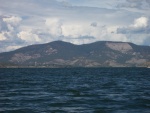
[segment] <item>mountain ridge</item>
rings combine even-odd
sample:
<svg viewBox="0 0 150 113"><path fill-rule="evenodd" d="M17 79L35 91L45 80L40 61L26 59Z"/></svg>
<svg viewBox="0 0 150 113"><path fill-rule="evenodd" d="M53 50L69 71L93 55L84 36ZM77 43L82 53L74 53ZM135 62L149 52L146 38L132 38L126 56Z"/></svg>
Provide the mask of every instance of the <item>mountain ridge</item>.
<svg viewBox="0 0 150 113"><path fill-rule="evenodd" d="M44 44L39 44L27 46L13 51L9 52L0 53L0 67L14 66L18 66L39 67L144 67L148 65L149 65L150 59L150 46L141 46L128 42L121 42L105 41L101 41L95 42L88 44L76 45L68 42L58 41L48 43Z"/></svg>

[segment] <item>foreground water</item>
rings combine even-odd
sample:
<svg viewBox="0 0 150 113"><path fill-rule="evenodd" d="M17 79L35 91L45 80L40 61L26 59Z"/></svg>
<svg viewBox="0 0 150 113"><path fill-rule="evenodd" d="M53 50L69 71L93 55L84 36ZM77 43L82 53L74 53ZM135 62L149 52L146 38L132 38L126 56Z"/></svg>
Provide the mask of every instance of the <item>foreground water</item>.
<svg viewBox="0 0 150 113"><path fill-rule="evenodd" d="M83 68L77 68L75 69L0 69L0 112L9 113L70 113L150 113L150 69L142 68L90 68L85 69Z"/></svg>

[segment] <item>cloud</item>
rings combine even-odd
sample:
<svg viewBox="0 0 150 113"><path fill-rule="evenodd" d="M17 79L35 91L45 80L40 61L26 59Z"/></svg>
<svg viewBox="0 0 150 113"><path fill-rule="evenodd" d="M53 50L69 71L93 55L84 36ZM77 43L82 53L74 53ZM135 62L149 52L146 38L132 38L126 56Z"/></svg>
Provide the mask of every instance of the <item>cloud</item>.
<svg viewBox="0 0 150 113"><path fill-rule="evenodd" d="M3 18L3 21L7 23L8 24L14 25L15 26L19 24L17 23L21 23L19 22L23 19L22 18L14 16L11 17Z"/></svg>
<svg viewBox="0 0 150 113"><path fill-rule="evenodd" d="M67 4L67 7L69 3L70 6L74 6L81 7L79 6L84 7L89 7L104 8L113 9L116 5L117 3L121 1L122 3L122 0L117 1L119 0L111 0L111 3L110 0L57 0L57 1Z"/></svg>
<svg viewBox="0 0 150 113"><path fill-rule="evenodd" d="M1 17L0 20L0 33L5 32L7 32L16 33L16 32L19 27L19 25L22 19L21 17L14 16L10 16L8 17Z"/></svg>
<svg viewBox="0 0 150 113"><path fill-rule="evenodd" d="M93 36L91 35L90 34L92 29L90 28L93 28L89 25L83 22L84 23L73 22L75 23L66 23L66 24L62 26L62 35L67 37L71 36L69 37L77 38L81 36Z"/></svg>
<svg viewBox="0 0 150 113"><path fill-rule="evenodd" d="M18 32L19 34L20 32L21 29L20 29L22 18L18 16L12 16L8 15L10 16L0 16L0 48L1 48L0 50L1 52L13 50L23 46L25 46L26 42L17 36Z"/></svg>
<svg viewBox="0 0 150 113"><path fill-rule="evenodd" d="M41 42L41 39L38 37L39 36L28 31L22 31L17 34L18 38L20 38L20 39L25 41L29 43L37 42Z"/></svg>
<svg viewBox="0 0 150 113"><path fill-rule="evenodd" d="M17 38L16 32L17 33L18 32L20 25L19 25L22 20L22 18L21 17L13 16L4 16L0 18L0 26L1 24L0 29L0 39L1 41L5 40L13 42L11 41L18 41L16 40Z"/></svg>
<svg viewBox="0 0 150 113"><path fill-rule="evenodd" d="M49 18L45 20L45 22L46 28L44 32L48 34L52 40L60 40L67 41L71 42L75 44L83 44L98 41L102 40L111 41L126 41L128 40L127 37L120 34L116 34L116 29L117 31L118 26L107 26L105 25L101 26L101 24L97 21L94 22L90 21L85 21L79 20L81 21L75 20L67 20L60 18L56 18L57 17L53 18Z"/></svg>
<svg viewBox="0 0 150 113"><path fill-rule="evenodd" d="M121 27L117 29L117 33L128 34L146 34L144 33L149 34L150 33L149 29L150 31L149 19L146 17L141 17L136 19L135 19L133 24L130 25L125 27Z"/></svg>
<svg viewBox="0 0 150 113"><path fill-rule="evenodd" d="M150 5L150 1L148 0L125 0L125 1L117 5L119 8L133 8L140 9L144 10L149 9Z"/></svg>
<svg viewBox="0 0 150 113"><path fill-rule="evenodd" d="M62 23L60 19L56 18L49 18L47 19L46 20L45 25L47 26L47 30L48 29L50 34L56 36L60 36L62 33L62 28L61 30Z"/></svg>
<svg viewBox="0 0 150 113"><path fill-rule="evenodd" d="M141 18L135 19L133 26L132 24L131 27L138 28L144 28L148 26L148 18L144 17L139 17Z"/></svg>
<svg viewBox="0 0 150 113"><path fill-rule="evenodd" d="M6 17L2 18L3 22L4 23L8 26L7 27L6 26L7 30L13 31L14 29L14 27L18 26L22 19L22 18L14 16L10 16L12 17Z"/></svg>
<svg viewBox="0 0 150 113"><path fill-rule="evenodd" d="M6 40L8 38L6 37L4 32L3 32L1 33L0 34L0 41Z"/></svg>

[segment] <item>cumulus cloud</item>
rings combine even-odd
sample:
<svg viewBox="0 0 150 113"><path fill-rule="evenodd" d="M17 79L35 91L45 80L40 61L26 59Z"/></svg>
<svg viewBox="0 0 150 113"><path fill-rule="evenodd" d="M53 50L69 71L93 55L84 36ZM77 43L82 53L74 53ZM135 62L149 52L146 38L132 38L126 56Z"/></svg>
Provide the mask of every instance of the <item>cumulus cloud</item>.
<svg viewBox="0 0 150 113"><path fill-rule="evenodd" d="M17 25L19 23L21 23L19 22L23 19L22 18L14 16L11 17L3 18L3 21L9 24L13 25Z"/></svg>
<svg viewBox="0 0 150 113"><path fill-rule="evenodd" d="M7 17L1 17L0 20L0 32L7 32L5 31L10 32L16 32L17 28L18 28L20 23L22 19L21 17L14 16L11 16Z"/></svg>
<svg viewBox="0 0 150 113"><path fill-rule="evenodd" d="M17 16L0 16L0 48L1 48L0 50L1 52L6 51L8 51L16 49L23 46L24 45L21 40L21 39L18 38L17 34L20 30L19 31L20 23L22 20L22 18Z"/></svg>
<svg viewBox="0 0 150 113"><path fill-rule="evenodd" d="M131 27L138 28L144 28L148 26L148 18L144 17L139 17L141 18L135 19L133 26L132 24Z"/></svg>
<svg viewBox="0 0 150 113"><path fill-rule="evenodd" d="M22 31L17 34L17 35L20 39L25 41L29 43L37 42L41 42L41 39L38 37L39 36L28 31Z"/></svg>
<svg viewBox="0 0 150 113"><path fill-rule="evenodd" d="M136 19L135 19L133 24L130 25L125 27L121 27L117 29L117 33L128 34L145 34L143 33L149 34L150 33L149 29L150 31L149 19L146 17L141 17Z"/></svg>
<svg viewBox="0 0 150 113"><path fill-rule="evenodd" d="M12 17L7 17L3 18L3 22L6 23L7 27L8 30L13 31L14 29L14 27L19 26L17 25L21 22L22 18L14 16L10 16Z"/></svg>
<svg viewBox="0 0 150 113"><path fill-rule="evenodd" d="M60 36L62 33L62 28L61 30L62 23L60 19L58 18L49 18L47 19L46 20L45 25L47 26L47 30L48 29L50 34L56 36Z"/></svg>
<svg viewBox="0 0 150 113"><path fill-rule="evenodd" d="M81 36L93 36L91 35L92 27L91 26L83 22L84 23L80 23L76 22L77 23L73 22L75 23L66 23L66 24L62 26L62 35L68 37L69 36L75 38L77 38Z"/></svg>
<svg viewBox="0 0 150 113"><path fill-rule="evenodd" d="M126 36L124 36L121 34L116 34L116 29L117 31L118 26L112 25L114 26L103 25L103 26L97 21L91 22L93 21L85 21L79 20L81 21L75 20L67 20L60 18L47 18L45 21L46 28L43 32L48 35L41 34L39 35L40 37L44 36L48 37L48 36L50 37L46 39L51 41L56 40L60 40L67 41L71 42L75 44L83 44L98 41L102 40L111 41L126 41L128 40ZM42 38L41 41L46 40Z"/></svg>
<svg viewBox="0 0 150 113"><path fill-rule="evenodd" d="M19 28L19 25L22 19L21 17L13 16L6 16L8 17L5 16L3 17L1 17L0 20L0 26L1 24L0 29L0 37L1 41L4 40L8 39L6 40L8 41L16 41L15 38L16 38L16 34Z"/></svg>
<svg viewBox="0 0 150 113"><path fill-rule="evenodd" d="M143 44L145 41L144 35L139 35L136 39L134 33L140 34L142 32L142 28L146 30L149 25L148 24L148 18L146 17L141 17L134 20L133 24L130 25L125 27L120 27L119 29L119 26L115 25L108 26L108 25L101 26L99 23L100 22L79 21L66 21L62 19L56 18L50 18L47 20L46 21L46 25L48 26L49 30L48 30L51 35L54 35L52 40L57 40L57 39L65 41L68 41L75 44L82 44L89 43L102 40L105 41L115 41L132 42L138 44ZM133 35L128 35L129 33ZM54 37L57 36L59 37Z"/></svg>
<svg viewBox="0 0 150 113"><path fill-rule="evenodd" d="M6 40L7 39L4 32L0 33L0 41Z"/></svg>

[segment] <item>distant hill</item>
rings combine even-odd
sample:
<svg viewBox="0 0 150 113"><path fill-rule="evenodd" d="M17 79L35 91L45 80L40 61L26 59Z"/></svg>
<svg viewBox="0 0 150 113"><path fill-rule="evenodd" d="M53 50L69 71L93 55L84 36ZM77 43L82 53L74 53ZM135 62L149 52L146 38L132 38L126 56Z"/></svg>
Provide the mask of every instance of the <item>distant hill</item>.
<svg viewBox="0 0 150 113"><path fill-rule="evenodd" d="M50 43L45 44L33 45L21 48L14 51L2 53L0 53L0 67L24 66L33 67L142 67L147 66L148 63L149 65L150 59L150 46L141 46L126 42L119 42L101 41L89 44L77 45L72 44L67 42L59 41L55 41Z"/></svg>

